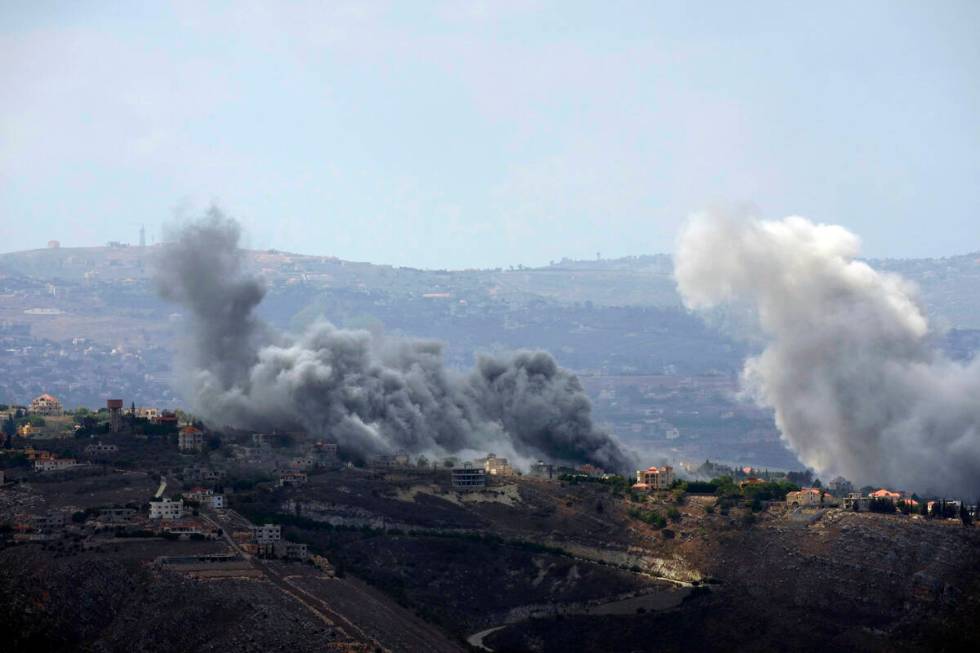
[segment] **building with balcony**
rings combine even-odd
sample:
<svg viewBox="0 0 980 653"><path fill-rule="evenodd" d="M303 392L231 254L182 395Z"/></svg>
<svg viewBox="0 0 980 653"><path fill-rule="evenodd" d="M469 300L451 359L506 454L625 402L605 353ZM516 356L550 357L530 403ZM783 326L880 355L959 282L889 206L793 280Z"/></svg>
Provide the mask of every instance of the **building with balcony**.
<svg viewBox="0 0 980 653"><path fill-rule="evenodd" d="M204 446L204 433L199 429L191 425L181 428L178 434L178 447L181 452L198 452L203 450Z"/></svg>
<svg viewBox="0 0 980 653"><path fill-rule="evenodd" d="M637 470L636 475L636 483L631 487L637 491L652 491L669 489L675 480L674 469L669 465L665 465L661 467L652 466L644 470Z"/></svg>
<svg viewBox="0 0 980 653"><path fill-rule="evenodd" d="M45 393L32 400L29 410L31 414L43 416L59 416L63 414L63 408L60 401L52 395Z"/></svg>
<svg viewBox="0 0 980 653"><path fill-rule="evenodd" d="M485 488L487 475L484 469L480 467L463 466L452 469L452 485L455 490L467 491Z"/></svg>
<svg viewBox="0 0 980 653"><path fill-rule="evenodd" d="M169 520L178 519L183 515L183 499L173 500L163 497L161 498L155 498L150 500L150 504L149 519Z"/></svg>

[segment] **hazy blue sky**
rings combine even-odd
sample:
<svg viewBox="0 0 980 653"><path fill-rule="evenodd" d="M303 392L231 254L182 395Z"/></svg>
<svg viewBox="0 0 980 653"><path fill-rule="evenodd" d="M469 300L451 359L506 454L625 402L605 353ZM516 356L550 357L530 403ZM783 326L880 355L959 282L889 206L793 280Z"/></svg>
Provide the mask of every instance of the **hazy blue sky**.
<svg viewBox="0 0 980 653"><path fill-rule="evenodd" d="M0 6L0 251L33 248L57 238L65 246L136 240L141 222L154 237L175 212L195 213L214 200L248 226L251 245L422 267L536 265L560 258L638 254L672 250L678 224L688 213L708 205L749 203L770 218L797 212L819 221L838 222L860 233L870 256L946 255L980 249L980 2L564 2L470 2L164 3L6 2Z"/></svg>

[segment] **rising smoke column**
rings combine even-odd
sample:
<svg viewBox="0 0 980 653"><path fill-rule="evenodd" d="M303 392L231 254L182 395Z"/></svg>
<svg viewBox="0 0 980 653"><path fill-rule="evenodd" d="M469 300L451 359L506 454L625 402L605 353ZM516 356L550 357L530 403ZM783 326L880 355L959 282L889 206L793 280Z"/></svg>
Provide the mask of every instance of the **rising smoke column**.
<svg viewBox="0 0 980 653"><path fill-rule="evenodd" d="M247 274L239 245L240 226L213 208L203 220L183 226L166 247L157 265L157 281L162 296L185 307L189 313L189 338L178 363L178 385L195 412L218 424L255 429L301 429L335 438L345 452L358 457L401 451L436 454L494 451L523 458L543 457L566 462L591 462L610 470L627 470L634 462L615 438L593 425L590 403L577 379L545 352L522 352L500 357L481 356L468 376L444 367L440 342L374 336L365 331L340 329L321 321L299 334L278 333L257 319L255 310L266 293L261 283Z"/></svg>
<svg viewBox="0 0 980 653"><path fill-rule="evenodd" d="M802 462L824 474L841 474L855 481L970 495L980 489L980 359L966 365L951 361L932 346L927 320L915 299L915 288L897 275L878 272L856 259L860 239L840 226L813 223L799 216L771 222L710 214L693 217L679 236L674 275L686 306L699 310L730 302L746 302L754 307L768 343L761 354L745 361L742 387L761 404L774 408L778 428Z"/></svg>

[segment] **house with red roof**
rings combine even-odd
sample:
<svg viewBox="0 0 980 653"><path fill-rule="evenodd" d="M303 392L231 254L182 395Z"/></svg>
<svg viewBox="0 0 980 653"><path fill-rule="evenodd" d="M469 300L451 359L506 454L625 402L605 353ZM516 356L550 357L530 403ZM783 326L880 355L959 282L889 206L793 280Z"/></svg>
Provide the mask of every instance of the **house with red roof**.
<svg viewBox="0 0 980 653"><path fill-rule="evenodd" d="M63 408L61 402L52 395L45 393L32 400L29 411L31 414L45 416L59 416L63 414Z"/></svg>
<svg viewBox="0 0 980 653"><path fill-rule="evenodd" d="M791 507L818 506L826 506L837 505L838 501L828 492L822 488L808 487L796 491L788 492L786 496L786 504Z"/></svg>
<svg viewBox="0 0 980 653"><path fill-rule="evenodd" d="M178 434L178 447L181 452L198 452L204 449L204 432L192 425L181 428Z"/></svg>
<svg viewBox="0 0 980 653"><path fill-rule="evenodd" d="M636 482L632 487L633 491L644 492L669 489L675 479L673 467L667 465L660 467L652 466L644 470L637 470L636 475Z"/></svg>

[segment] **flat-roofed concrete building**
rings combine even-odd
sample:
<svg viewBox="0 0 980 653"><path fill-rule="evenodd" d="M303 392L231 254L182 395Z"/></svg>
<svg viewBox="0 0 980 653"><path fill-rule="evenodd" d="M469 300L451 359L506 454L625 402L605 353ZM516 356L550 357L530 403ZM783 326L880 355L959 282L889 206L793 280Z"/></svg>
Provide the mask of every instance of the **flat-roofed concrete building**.
<svg viewBox="0 0 980 653"><path fill-rule="evenodd" d="M273 543L273 553L277 558L306 561L309 557L308 545L304 543L291 542L286 540L280 540Z"/></svg>
<svg viewBox="0 0 980 653"><path fill-rule="evenodd" d="M301 471L285 471L280 474L278 482L278 487L295 486L304 484L308 482L308 477L306 473Z"/></svg>
<svg viewBox="0 0 980 653"><path fill-rule="evenodd" d="M184 495L186 499L197 502L205 506L217 509L221 509L225 507L224 494L216 493L211 489L207 488L197 487Z"/></svg>
<svg viewBox="0 0 980 653"><path fill-rule="evenodd" d="M463 466L452 469L452 485L454 489L466 491L485 488L487 475L484 469L480 467Z"/></svg>
<svg viewBox="0 0 980 653"><path fill-rule="evenodd" d="M112 523L129 521L135 517L137 513L136 508L120 507L108 507L99 509L98 516L99 521Z"/></svg>
<svg viewBox="0 0 980 653"><path fill-rule="evenodd" d="M61 471L75 467L79 464L72 458L51 458L47 459L39 459L34 461L35 472Z"/></svg>
<svg viewBox="0 0 980 653"><path fill-rule="evenodd" d="M852 492L842 499L842 507L846 510L860 511L870 511L871 502L872 498L869 496L865 496L858 492Z"/></svg>
<svg viewBox="0 0 980 653"><path fill-rule="evenodd" d="M268 524L264 525L252 527L252 538L256 544L262 545L267 544L273 544L281 540L281 526L276 524Z"/></svg>
<svg viewBox="0 0 980 653"><path fill-rule="evenodd" d="M154 519L168 520L179 519L183 514L183 499L173 500L164 497L151 499L149 505L150 505L149 518Z"/></svg>
<svg viewBox="0 0 980 653"><path fill-rule="evenodd" d="M151 407L137 407L135 415L138 418L150 420L156 420L163 414L159 408Z"/></svg>
<svg viewBox="0 0 980 653"><path fill-rule="evenodd" d="M530 470L530 475L535 478L552 479L555 477L555 466L552 464L544 462L540 460L531 465Z"/></svg>

